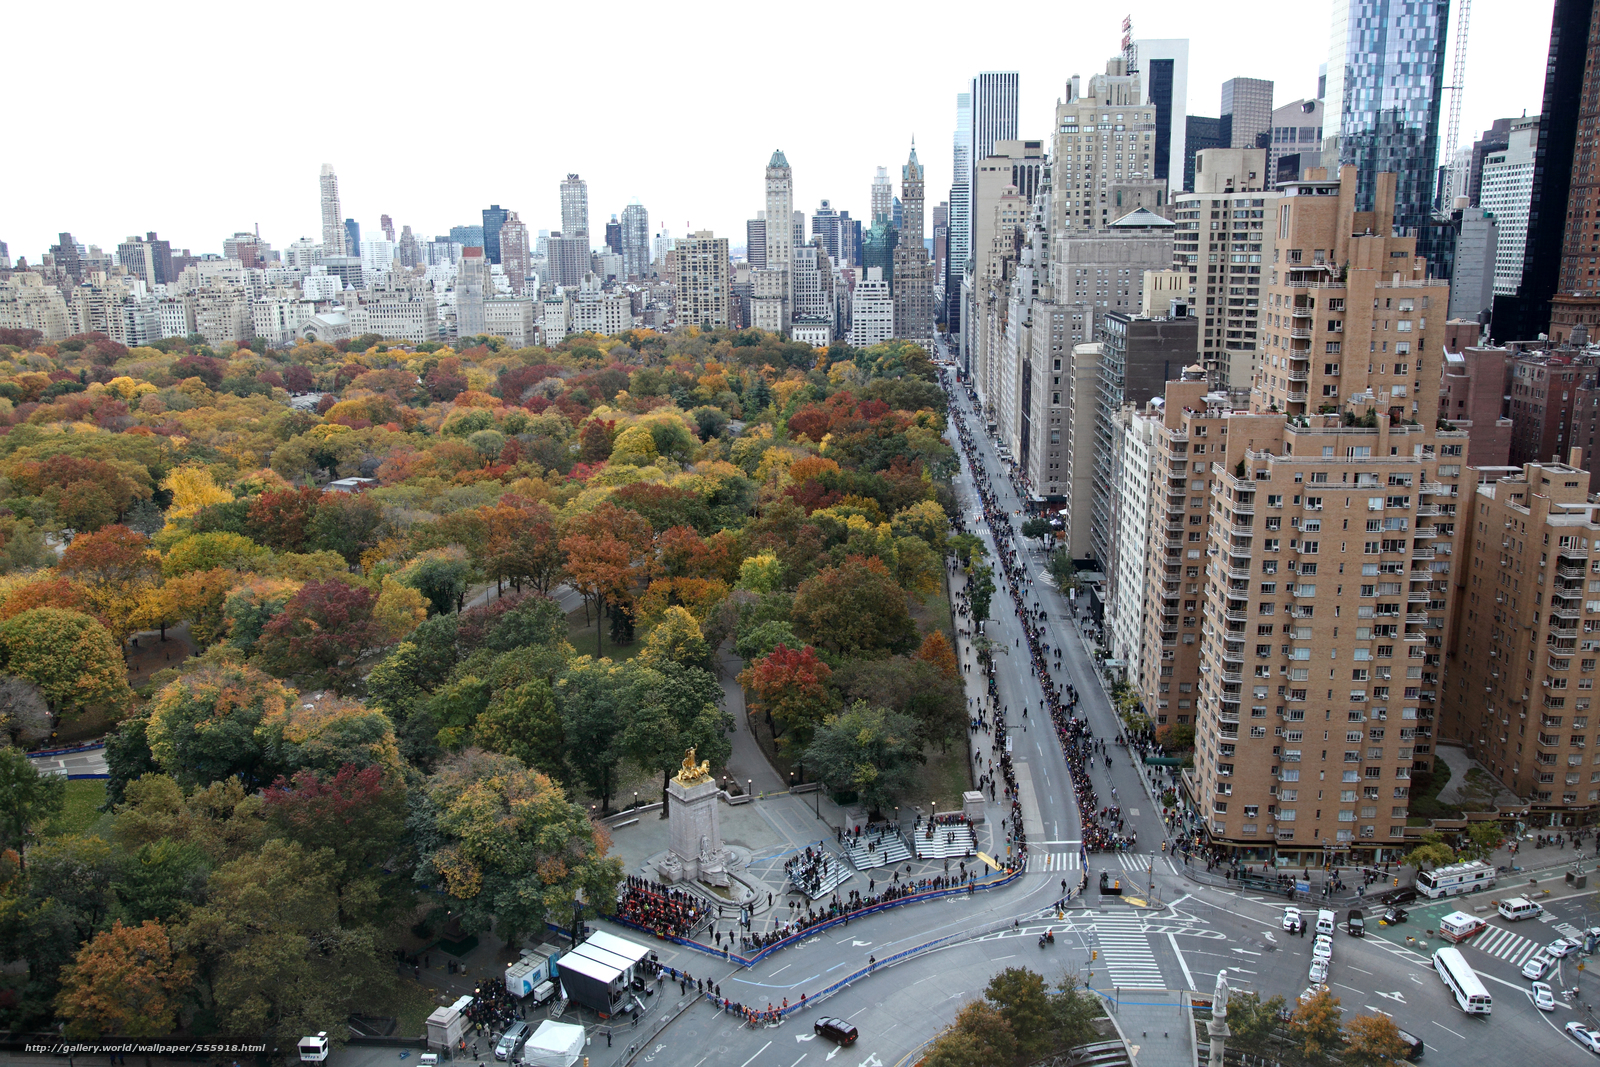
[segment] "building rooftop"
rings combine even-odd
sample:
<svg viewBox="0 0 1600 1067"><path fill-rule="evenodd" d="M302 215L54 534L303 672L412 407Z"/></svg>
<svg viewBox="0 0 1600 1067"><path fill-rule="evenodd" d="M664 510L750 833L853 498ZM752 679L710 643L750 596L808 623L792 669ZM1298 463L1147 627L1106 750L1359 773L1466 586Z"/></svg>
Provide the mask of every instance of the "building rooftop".
<svg viewBox="0 0 1600 1067"><path fill-rule="evenodd" d="M1177 226L1175 222L1157 215L1145 208L1141 207L1109 224L1113 228L1142 228L1151 229L1170 228Z"/></svg>

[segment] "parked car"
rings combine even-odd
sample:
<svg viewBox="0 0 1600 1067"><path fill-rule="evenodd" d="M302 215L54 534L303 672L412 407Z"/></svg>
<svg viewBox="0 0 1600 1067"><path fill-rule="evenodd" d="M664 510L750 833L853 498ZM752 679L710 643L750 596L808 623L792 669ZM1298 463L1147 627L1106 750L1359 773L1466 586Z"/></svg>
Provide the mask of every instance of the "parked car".
<svg viewBox="0 0 1600 1067"><path fill-rule="evenodd" d="M515 1062L532 1033L532 1025L525 1021L516 1021L504 1032L495 1047L494 1055L497 1060L511 1062Z"/></svg>
<svg viewBox="0 0 1600 1067"><path fill-rule="evenodd" d="M1328 979L1329 969L1329 960L1322 958L1314 958L1309 968L1309 980L1315 984L1325 983Z"/></svg>
<svg viewBox="0 0 1600 1067"><path fill-rule="evenodd" d="M1545 949L1545 953L1553 958L1563 958L1579 950L1582 946L1582 942L1576 938L1562 937L1553 942Z"/></svg>
<svg viewBox="0 0 1600 1067"><path fill-rule="evenodd" d="M1301 1005L1311 1001L1317 994L1329 992L1329 988L1326 984L1316 983L1309 987L1300 994L1298 1000Z"/></svg>
<svg viewBox="0 0 1600 1067"><path fill-rule="evenodd" d="M841 1046L848 1046L854 1044L859 1036L857 1028L845 1020L831 1017L825 1017L815 1021L813 1029L816 1034L829 1038Z"/></svg>
<svg viewBox="0 0 1600 1067"><path fill-rule="evenodd" d="M1364 912L1358 908L1348 910L1346 928L1349 936L1364 937L1365 927Z"/></svg>
<svg viewBox="0 0 1600 1067"><path fill-rule="evenodd" d="M1330 936L1323 934L1319 934L1314 942L1312 951L1314 958L1331 959L1332 951L1332 940Z"/></svg>
<svg viewBox="0 0 1600 1067"><path fill-rule="evenodd" d="M1408 1047L1404 1058L1409 1062L1416 1062L1423 1058L1425 1049L1423 1041L1400 1028L1397 1032L1400 1041Z"/></svg>
<svg viewBox="0 0 1600 1067"><path fill-rule="evenodd" d="M1301 911L1298 907L1290 906L1285 908L1282 920L1282 929L1292 933L1297 932L1302 921Z"/></svg>
<svg viewBox="0 0 1600 1067"><path fill-rule="evenodd" d="M1581 1022L1573 1021L1566 1024L1565 1032L1582 1046L1593 1053L1600 1054L1600 1032L1586 1027Z"/></svg>
<svg viewBox="0 0 1600 1067"><path fill-rule="evenodd" d="M1385 925L1396 925L1406 923L1410 914L1405 909L1398 906L1390 906L1385 910L1382 921Z"/></svg>
<svg viewBox="0 0 1600 1067"><path fill-rule="evenodd" d="M1555 962L1542 954L1538 954L1529 958L1522 967L1521 973L1523 977L1535 980L1543 979Z"/></svg>
<svg viewBox="0 0 1600 1067"><path fill-rule="evenodd" d="M1553 1011L1555 1007L1555 1000L1551 986L1544 982L1534 982L1531 987L1532 998L1536 1007L1543 1011Z"/></svg>
<svg viewBox="0 0 1600 1067"><path fill-rule="evenodd" d="M1418 892L1414 886L1405 886L1392 889L1380 895L1380 899L1387 904L1402 904L1415 902L1418 898Z"/></svg>

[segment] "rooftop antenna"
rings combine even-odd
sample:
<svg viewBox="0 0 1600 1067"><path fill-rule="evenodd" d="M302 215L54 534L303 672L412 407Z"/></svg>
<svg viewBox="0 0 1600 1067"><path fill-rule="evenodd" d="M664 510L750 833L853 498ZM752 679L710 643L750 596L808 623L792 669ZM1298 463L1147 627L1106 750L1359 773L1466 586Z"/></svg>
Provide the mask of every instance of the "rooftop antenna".
<svg viewBox="0 0 1600 1067"><path fill-rule="evenodd" d="M1448 208L1456 195L1465 195L1467 163L1459 158L1457 150L1459 141L1462 93L1465 85L1465 71L1471 0L1459 0L1452 77L1453 84L1443 87L1452 91L1446 138L1444 149L1450 170L1448 194L1442 206Z"/></svg>
<svg viewBox="0 0 1600 1067"><path fill-rule="evenodd" d="M1122 24L1122 51L1128 73L1137 69L1137 48L1132 35L1132 21L1131 14L1124 17Z"/></svg>

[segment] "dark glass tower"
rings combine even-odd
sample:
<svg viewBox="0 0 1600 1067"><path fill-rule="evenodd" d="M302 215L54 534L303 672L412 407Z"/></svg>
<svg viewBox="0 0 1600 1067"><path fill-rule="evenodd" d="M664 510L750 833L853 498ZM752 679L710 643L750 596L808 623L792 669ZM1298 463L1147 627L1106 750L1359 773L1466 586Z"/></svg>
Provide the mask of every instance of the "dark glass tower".
<svg viewBox="0 0 1600 1067"><path fill-rule="evenodd" d="M496 204L482 211L484 251L485 257L493 264L501 263L500 231L509 213Z"/></svg>
<svg viewBox="0 0 1600 1067"><path fill-rule="evenodd" d="M1378 173L1396 174L1395 227L1415 233L1428 224L1433 203L1439 147L1439 127L1450 0L1334 0L1333 33L1326 132L1338 136L1339 164L1356 166L1356 211L1373 211ZM1439 264L1432 264L1435 277L1442 277Z"/></svg>

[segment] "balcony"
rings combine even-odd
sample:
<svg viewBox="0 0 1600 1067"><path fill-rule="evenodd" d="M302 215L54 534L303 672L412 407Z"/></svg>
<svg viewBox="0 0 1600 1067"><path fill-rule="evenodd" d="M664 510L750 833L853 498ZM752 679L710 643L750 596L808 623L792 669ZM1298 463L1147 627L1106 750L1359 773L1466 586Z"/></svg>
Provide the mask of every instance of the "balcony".
<svg viewBox="0 0 1600 1067"><path fill-rule="evenodd" d="M1225 683L1242 683L1242 671L1229 671L1225 670L1220 673Z"/></svg>
<svg viewBox="0 0 1600 1067"><path fill-rule="evenodd" d="M1291 390L1286 392L1285 397L1286 401L1292 403L1305 403L1308 399L1308 394L1306 390Z"/></svg>
<svg viewBox="0 0 1600 1067"><path fill-rule="evenodd" d="M1414 591L1409 593L1407 599L1409 603L1425 603L1432 599L1431 593L1425 589L1420 591Z"/></svg>
<svg viewBox="0 0 1600 1067"><path fill-rule="evenodd" d="M1571 566L1558 566L1556 569L1557 576L1564 579L1580 580L1586 577L1586 572L1584 568Z"/></svg>
<svg viewBox="0 0 1600 1067"><path fill-rule="evenodd" d="M1421 505L1416 509L1415 514L1418 518L1425 517L1432 517L1441 515L1443 509L1438 505L1429 504L1425 505Z"/></svg>
<svg viewBox="0 0 1600 1067"><path fill-rule="evenodd" d="M1430 560L1435 558L1437 552L1432 548L1413 548L1411 558L1417 560Z"/></svg>
<svg viewBox="0 0 1600 1067"><path fill-rule="evenodd" d="M1446 495L1450 488L1440 483L1432 482L1425 482L1420 484L1417 488L1419 495Z"/></svg>
<svg viewBox="0 0 1600 1067"><path fill-rule="evenodd" d="M1248 622L1249 616L1247 612L1243 610L1228 610L1223 613L1225 618L1232 621Z"/></svg>
<svg viewBox="0 0 1600 1067"><path fill-rule="evenodd" d="M1418 526L1413 532L1414 538L1433 538L1439 535L1433 526Z"/></svg>
<svg viewBox="0 0 1600 1067"><path fill-rule="evenodd" d="M1309 382L1309 375L1307 371L1290 371L1287 375L1287 380L1291 382Z"/></svg>
<svg viewBox="0 0 1600 1067"><path fill-rule="evenodd" d="M1312 337L1312 330L1308 328L1296 327L1289 330L1289 337L1298 340L1310 340Z"/></svg>

